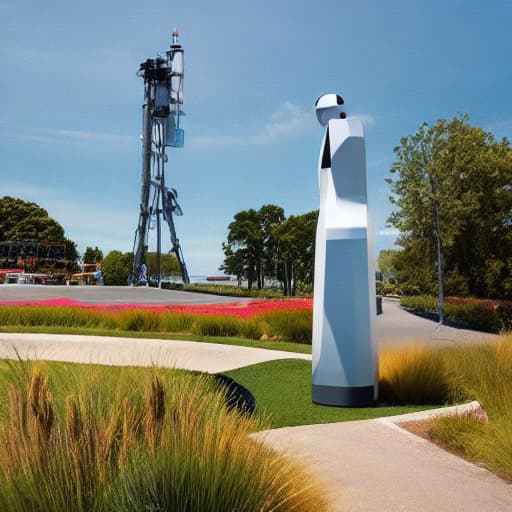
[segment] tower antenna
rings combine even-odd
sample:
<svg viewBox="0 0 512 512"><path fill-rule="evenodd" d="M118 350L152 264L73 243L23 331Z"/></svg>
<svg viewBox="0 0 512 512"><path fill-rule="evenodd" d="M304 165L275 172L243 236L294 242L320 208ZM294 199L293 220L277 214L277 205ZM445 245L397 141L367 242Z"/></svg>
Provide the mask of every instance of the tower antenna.
<svg viewBox="0 0 512 512"><path fill-rule="evenodd" d="M170 251L177 257L183 282L188 284L190 281L179 240L176 234L174 218L183 214L177 201L178 195L175 189L166 187L165 173L167 160L166 147L181 148L184 144L184 131L180 126L180 117L185 115L181 108L183 101L184 57L183 48L178 41L179 33L175 27L172 37L172 44L163 57L159 55L153 59L148 59L140 65L137 75L144 79L144 97L142 123L142 178L139 219L135 235L133 250L133 265L130 281L135 286L148 284L146 257L148 246L148 235L152 219L156 220L156 267L153 272L156 278L156 285L160 288L162 279L161 270L162 239L161 234L162 221L166 222L169 229L171 246Z"/></svg>

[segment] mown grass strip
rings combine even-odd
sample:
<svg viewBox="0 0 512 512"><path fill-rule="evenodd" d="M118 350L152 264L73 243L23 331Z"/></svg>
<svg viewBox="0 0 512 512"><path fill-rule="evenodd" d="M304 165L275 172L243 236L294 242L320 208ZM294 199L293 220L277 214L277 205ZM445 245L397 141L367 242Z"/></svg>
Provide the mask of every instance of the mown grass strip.
<svg viewBox="0 0 512 512"><path fill-rule="evenodd" d="M252 392L256 400L256 411L264 417L268 417L272 428L357 420L362 420L385 416L404 414L429 409L428 405L402 406L380 406L365 408L339 408L322 406L312 403L311 388L311 362L307 361L287 359L258 364L224 373Z"/></svg>

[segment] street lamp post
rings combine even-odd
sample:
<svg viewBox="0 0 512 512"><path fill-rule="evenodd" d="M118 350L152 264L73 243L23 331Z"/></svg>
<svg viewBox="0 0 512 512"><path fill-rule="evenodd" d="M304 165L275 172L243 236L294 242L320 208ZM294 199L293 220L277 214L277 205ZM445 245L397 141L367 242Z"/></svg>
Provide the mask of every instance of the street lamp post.
<svg viewBox="0 0 512 512"><path fill-rule="evenodd" d="M440 325L444 324L444 290L443 279L442 256L442 249L440 225L439 202L437 196L436 198L438 188L437 177L432 179L431 186L432 184L432 191L434 199L434 213L435 231L437 254L437 263L438 285L438 305L439 323Z"/></svg>

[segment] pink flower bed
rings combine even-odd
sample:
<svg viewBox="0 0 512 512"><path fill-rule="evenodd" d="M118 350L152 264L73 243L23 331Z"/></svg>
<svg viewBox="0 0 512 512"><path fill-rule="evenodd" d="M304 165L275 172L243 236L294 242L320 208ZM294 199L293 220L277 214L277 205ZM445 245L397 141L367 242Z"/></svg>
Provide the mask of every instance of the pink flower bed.
<svg viewBox="0 0 512 512"><path fill-rule="evenodd" d="M262 300L257 300L241 303L233 303L198 305L161 305L125 303L121 304L103 304L87 303L65 298L58 299L39 300L21 301L10 301L0 302L0 305L9 306L29 306L52 307L74 307L110 311L120 311L136 309L148 310L158 312L171 312L191 314L230 315L241 317L250 317L259 314L277 311L285 311L308 310L312 309L312 299Z"/></svg>

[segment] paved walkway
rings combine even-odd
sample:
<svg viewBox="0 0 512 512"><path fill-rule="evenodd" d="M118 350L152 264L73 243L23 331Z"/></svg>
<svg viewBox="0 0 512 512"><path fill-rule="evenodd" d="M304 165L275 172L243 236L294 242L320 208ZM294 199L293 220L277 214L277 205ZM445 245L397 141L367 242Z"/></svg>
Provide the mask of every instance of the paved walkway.
<svg viewBox="0 0 512 512"><path fill-rule="evenodd" d="M211 373L225 372L234 369L271 360L293 358L311 360L311 356L306 354L229 345L196 342L149 339L121 338L98 336L40 334L12 333L0 333L0 358L16 358L17 354L24 359L37 359L117 365L150 366L156 365L162 367L201 371Z"/></svg>
<svg viewBox="0 0 512 512"><path fill-rule="evenodd" d="M464 329L460 329L439 324L435 322L410 313L399 307L399 300L383 298L383 314L376 317L375 327L377 340L381 346L397 345L409 342L419 342L437 346L453 344L455 342L476 342L497 339L497 335Z"/></svg>
<svg viewBox="0 0 512 512"><path fill-rule="evenodd" d="M512 486L486 470L465 461L441 449L435 445L398 427L396 423L423 418L415 414L372 420L283 428L259 433L255 436L276 450L298 459L326 486L327 496L333 511L371 512L510 512L512 508ZM437 413L446 413L445 409Z"/></svg>

